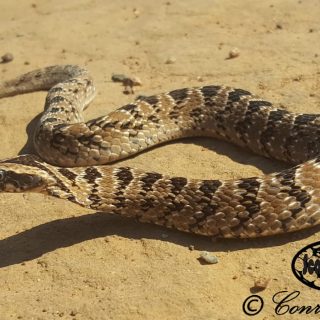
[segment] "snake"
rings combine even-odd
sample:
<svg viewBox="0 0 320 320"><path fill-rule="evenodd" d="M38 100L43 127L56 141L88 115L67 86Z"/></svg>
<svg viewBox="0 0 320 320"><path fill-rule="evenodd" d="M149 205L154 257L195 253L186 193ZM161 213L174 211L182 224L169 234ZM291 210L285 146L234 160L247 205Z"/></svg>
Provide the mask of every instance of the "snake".
<svg viewBox="0 0 320 320"><path fill-rule="evenodd" d="M25 154L0 161L0 192L35 192L67 200L95 211L131 217L137 220L200 235L224 238L249 238L293 232L320 224L320 115L290 112L258 97L246 90L217 85L185 88L150 96L140 96L134 102L127 104L108 114L86 122L83 118L83 112L93 99L96 91L92 78L86 68L75 65L57 65L31 71L0 84L0 98L42 90L48 91L43 112L35 128L33 138L36 154ZM164 175L160 173L122 166L118 161L164 143L182 138L195 136L210 137L226 141L265 157L290 163L290 167L282 171L254 177L224 180L212 179L203 180Z"/></svg>

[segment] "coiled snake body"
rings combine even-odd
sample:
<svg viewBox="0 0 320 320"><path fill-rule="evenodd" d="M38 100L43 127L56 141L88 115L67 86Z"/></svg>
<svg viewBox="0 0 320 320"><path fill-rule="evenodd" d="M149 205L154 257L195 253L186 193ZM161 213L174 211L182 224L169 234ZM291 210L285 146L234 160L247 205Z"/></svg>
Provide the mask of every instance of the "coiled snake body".
<svg viewBox="0 0 320 320"><path fill-rule="evenodd" d="M0 83L0 98L38 90L49 90L46 100L44 112L35 131L34 142L39 156L25 155L0 161L0 192L39 192L71 201L88 208L137 218L140 222L148 222L202 235L224 237L254 237L294 231L320 224L320 116L315 114L296 114L278 108L244 90L221 86L207 86L196 88L186 88L148 97L143 97L107 115L87 122L83 122L82 111L94 97L94 86L91 78L86 70L77 66L68 65L48 67L28 73L10 81ZM100 166L139 152L163 142L189 136L209 136L225 140L246 148L258 154L292 163L297 166L278 173L263 176L233 180L199 180L165 176L155 172L146 172L128 167Z"/></svg>

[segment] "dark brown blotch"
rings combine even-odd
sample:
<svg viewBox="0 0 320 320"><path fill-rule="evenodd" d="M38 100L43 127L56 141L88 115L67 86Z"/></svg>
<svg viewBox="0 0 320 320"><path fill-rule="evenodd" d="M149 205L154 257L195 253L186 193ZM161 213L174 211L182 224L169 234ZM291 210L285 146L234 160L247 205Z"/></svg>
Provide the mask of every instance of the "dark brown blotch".
<svg viewBox="0 0 320 320"><path fill-rule="evenodd" d="M123 191L123 189L127 188L130 183L134 178L130 168L126 167L121 167L117 169L116 176L118 180L119 184L119 189Z"/></svg>
<svg viewBox="0 0 320 320"><path fill-rule="evenodd" d="M252 94L248 91L241 89L235 89L231 91L230 91L228 95L228 101L233 102L239 102L243 96L251 96Z"/></svg>
<svg viewBox="0 0 320 320"><path fill-rule="evenodd" d="M88 181L88 183L95 185L97 185L96 181L97 179L102 177L101 173L99 171L96 167L87 167L85 170L85 172L84 179Z"/></svg>
<svg viewBox="0 0 320 320"><path fill-rule="evenodd" d="M146 173L141 179L142 185L142 189L146 191L150 191L152 188L155 182L162 178L162 175L158 173Z"/></svg>
<svg viewBox="0 0 320 320"><path fill-rule="evenodd" d="M157 105L158 101L159 101L157 96L153 95L155 96L143 97L138 100L143 101L144 101L151 105L151 106L155 107Z"/></svg>
<svg viewBox="0 0 320 320"><path fill-rule="evenodd" d="M60 92L64 90L63 88L59 87L54 87L50 89L48 93L48 94Z"/></svg>
<svg viewBox="0 0 320 320"><path fill-rule="evenodd" d="M124 106L120 109L130 112L131 112L135 110L136 110L137 106L136 104L128 104Z"/></svg>
<svg viewBox="0 0 320 320"><path fill-rule="evenodd" d="M76 180L77 176L76 174L69 170L65 168L60 168L59 167L58 172L61 174L69 180L73 182Z"/></svg>
<svg viewBox="0 0 320 320"><path fill-rule="evenodd" d="M58 104L62 102L66 101L66 98L62 96L56 96L52 98L49 96L48 95L46 103L49 104Z"/></svg>
<svg viewBox="0 0 320 320"><path fill-rule="evenodd" d="M238 185L239 188L243 190L241 194L242 198L239 202L241 205L245 207L246 211L250 214L247 218L247 216L242 217L240 216L237 217L242 220L248 220L251 216L260 211L260 201L257 200L257 194L259 190L260 186L260 182L258 181L256 177L254 177L250 178L240 179Z"/></svg>
<svg viewBox="0 0 320 320"><path fill-rule="evenodd" d="M205 86L201 88L200 89L205 99L206 98L210 98L217 95L219 91L222 88L219 86Z"/></svg>
<svg viewBox="0 0 320 320"><path fill-rule="evenodd" d="M177 194L175 195L179 194L186 184L187 184L188 180L186 178L182 177L174 177L170 179L172 186L172 190L171 188L172 193Z"/></svg>
<svg viewBox="0 0 320 320"><path fill-rule="evenodd" d="M210 197L211 198L217 190L222 184L222 182L218 180L203 180L200 187L199 186L199 190L203 192L206 197Z"/></svg>
<svg viewBox="0 0 320 320"><path fill-rule="evenodd" d="M182 89L180 89L172 91L168 93L176 102L180 102L187 98L188 96L188 91L190 91L186 88Z"/></svg>

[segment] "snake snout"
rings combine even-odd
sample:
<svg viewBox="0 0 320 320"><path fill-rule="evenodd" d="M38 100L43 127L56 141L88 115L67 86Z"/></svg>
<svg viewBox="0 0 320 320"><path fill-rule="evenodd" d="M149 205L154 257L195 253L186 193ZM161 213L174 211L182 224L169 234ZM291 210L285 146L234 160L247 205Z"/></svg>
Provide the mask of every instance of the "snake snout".
<svg viewBox="0 0 320 320"><path fill-rule="evenodd" d="M9 170L8 171L4 170L0 170L0 191L7 192L21 192L32 191L42 186L44 182L41 176L26 173L22 173Z"/></svg>

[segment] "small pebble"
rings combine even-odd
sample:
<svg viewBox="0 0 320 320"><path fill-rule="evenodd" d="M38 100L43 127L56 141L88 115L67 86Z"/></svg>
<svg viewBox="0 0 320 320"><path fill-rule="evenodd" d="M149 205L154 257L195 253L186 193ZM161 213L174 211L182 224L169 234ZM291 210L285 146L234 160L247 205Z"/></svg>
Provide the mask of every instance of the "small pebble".
<svg viewBox="0 0 320 320"><path fill-rule="evenodd" d="M1 58L1 63L6 63L11 62L14 58L13 54L9 53L4 54Z"/></svg>
<svg viewBox="0 0 320 320"><path fill-rule="evenodd" d="M29 61L25 61L24 64L25 65L30 65L30 62Z"/></svg>
<svg viewBox="0 0 320 320"><path fill-rule="evenodd" d="M192 251L195 249L194 245L189 245L189 250Z"/></svg>
<svg viewBox="0 0 320 320"><path fill-rule="evenodd" d="M303 78L303 76L301 75L297 75L299 76L294 77L293 80L294 81L298 82L302 80Z"/></svg>
<svg viewBox="0 0 320 320"><path fill-rule="evenodd" d="M282 24L278 23L276 25L276 29L280 29L278 30L282 29L283 29L283 28Z"/></svg>
<svg viewBox="0 0 320 320"><path fill-rule="evenodd" d="M266 289L270 280L270 279L263 277L261 277L257 279L254 282L254 286L251 288L255 290L253 291L262 291Z"/></svg>
<svg viewBox="0 0 320 320"><path fill-rule="evenodd" d="M203 77L199 76L197 77L197 81L202 82L204 81Z"/></svg>
<svg viewBox="0 0 320 320"><path fill-rule="evenodd" d="M140 12L136 7L135 9L134 7L133 12L136 18L140 16Z"/></svg>
<svg viewBox="0 0 320 320"><path fill-rule="evenodd" d="M231 50L230 51L227 59L233 59L239 56L240 54L240 52L238 48L234 48Z"/></svg>
<svg viewBox="0 0 320 320"><path fill-rule="evenodd" d="M204 251L200 253L200 258L206 262L206 263L210 264L214 264L218 263L218 258L215 256L206 251Z"/></svg>
<svg viewBox="0 0 320 320"><path fill-rule="evenodd" d="M170 58L169 56L165 62L165 64L174 64L176 62L176 58L171 56Z"/></svg>
<svg viewBox="0 0 320 320"><path fill-rule="evenodd" d="M168 234L163 233L162 235L161 233L161 238L164 239L168 238Z"/></svg>
<svg viewBox="0 0 320 320"><path fill-rule="evenodd" d="M44 260L40 259L37 261L37 265L38 263L41 267L46 268L48 267L48 263Z"/></svg>

